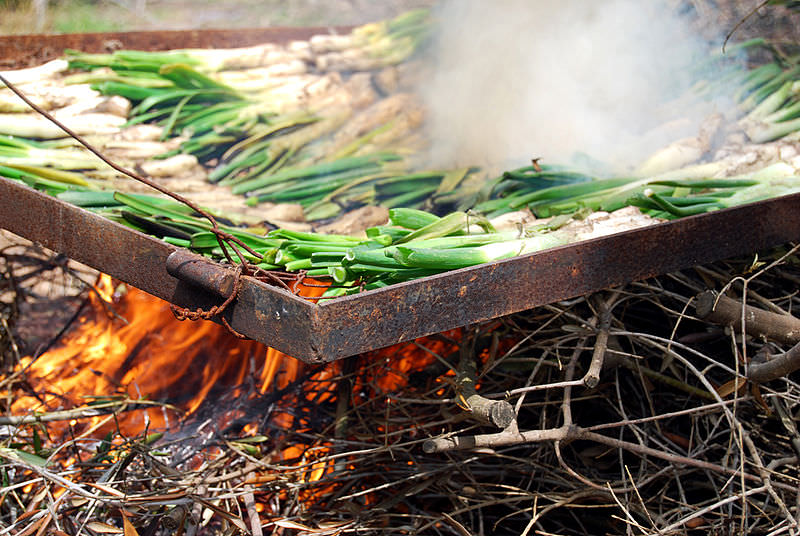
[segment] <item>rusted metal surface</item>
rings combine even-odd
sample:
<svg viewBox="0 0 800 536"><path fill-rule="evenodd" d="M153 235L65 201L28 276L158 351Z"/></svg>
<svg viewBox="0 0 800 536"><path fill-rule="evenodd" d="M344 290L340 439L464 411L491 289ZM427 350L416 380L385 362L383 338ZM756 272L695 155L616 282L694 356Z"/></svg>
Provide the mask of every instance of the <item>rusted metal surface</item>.
<svg viewBox="0 0 800 536"><path fill-rule="evenodd" d="M166 270L172 276L180 280L212 292L223 299L228 297L233 293L235 282L235 276L232 270L188 251L183 249L177 249L168 256L165 263Z"/></svg>
<svg viewBox="0 0 800 536"><path fill-rule="evenodd" d="M93 266L162 298L168 299L174 290L177 280L167 276L164 265L167 257L175 248L170 245L104 219L88 211L82 210L7 179L0 178L0 227L15 233L88 265Z"/></svg>
<svg viewBox="0 0 800 536"><path fill-rule="evenodd" d="M362 351L367 346L378 348L406 340L501 316L625 283L704 263L745 254L800 239L800 194L783 197L705 214L591 240L490 264L464 269L335 300L319 305L315 327L325 334L323 345L318 348L322 355L340 357Z"/></svg>
<svg viewBox="0 0 800 536"><path fill-rule="evenodd" d="M333 360L613 286L699 264L738 255L800 239L800 193L608 236L499 262L459 270L335 300L316 305L285 290L245 277L238 298L224 313L235 330L307 362L319 362ZM206 309L228 295L232 279L228 268L8 180L0 178L0 226L96 268L181 307Z"/></svg>
<svg viewBox="0 0 800 536"><path fill-rule="evenodd" d="M282 289L245 277L236 301L224 311L227 320L235 330L302 360L316 363L332 360L565 299L623 283L800 239L800 194L666 223L477 267L463 269L315 305ZM230 270L193 254L0 177L0 226L44 245L182 307L208 309L230 293L233 281ZM60 55L65 47L100 52L119 47L150 50L201 47L229 47L303 39L329 30L320 28L277 28L250 30L218 30L0 37L0 65L38 63Z"/></svg>
<svg viewBox="0 0 800 536"><path fill-rule="evenodd" d="M131 32L69 34L59 35L22 35L0 36L0 65L4 68L24 67L45 62L62 56L64 50L68 48L97 53L123 49L149 50L153 51L188 48L230 48L250 46L267 42L284 43L294 40L304 40L316 34L347 31L350 27L322 27L310 28L279 27L273 28L234 29L224 30L149 31Z"/></svg>
<svg viewBox="0 0 800 536"><path fill-rule="evenodd" d="M222 302L218 294L224 293L226 269L184 250L169 263L176 274L187 273L186 280L176 278L167 271L168 259L178 248L7 179L0 178L0 227L43 245L181 307L207 309ZM249 337L305 360L322 360L311 339L313 304L282 289L268 286L249 278L245 278L237 300L227 308L225 314L233 328ZM199 279L218 291L214 293L196 284Z"/></svg>

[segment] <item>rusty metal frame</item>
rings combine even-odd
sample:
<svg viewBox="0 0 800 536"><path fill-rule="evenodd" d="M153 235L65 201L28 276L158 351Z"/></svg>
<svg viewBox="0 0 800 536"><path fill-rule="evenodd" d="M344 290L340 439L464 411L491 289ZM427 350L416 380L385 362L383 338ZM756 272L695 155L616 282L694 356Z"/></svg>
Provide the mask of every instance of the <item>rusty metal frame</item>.
<svg viewBox="0 0 800 536"><path fill-rule="evenodd" d="M245 277L237 300L223 313L234 330L307 362L325 362L565 299L620 284L793 241L800 240L800 193L608 236L485 265L458 270L381 289L315 304L282 289ZM231 274L227 268L15 182L0 178L0 226L120 279L158 297L184 307L206 308L219 303L231 290ZM86 34L63 36L0 36L0 63L22 65L59 55L66 46L94 52L117 46L154 50L171 48L243 46L260 42L278 42L305 38L328 29L309 28L249 30L209 30L189 32L137 32L126 34Z"/></svg>
<svg viewBox="0 0 800 536"><path fill-rule="evenodd" d="M307 362L330 361L461 326L490 319L632 281L707 262L743 254L800 239L800 193L577 243L494 263L459 270L336 299L318 305L278 288L245 277L238 299L224 313L235 330ZM225 267L9 180L0 179L0 227L35 241L180 306L209 308L230 291L230 272Z"/></svg>
<svg viewBox="0 0 800 536"><path fill-rule="evenodd" d="M191 48L222 48L245 47L269 42L276 43L284 43L294 40L305 40L316 34L349 31L350 27L341 26L329 27L289 27L155 31L45 35L18 35L0 36L0 68L14 68L38 64L61 57L65 49L74 49L90 52L102 53L120 49L148 50L152 51Z"/></svg>

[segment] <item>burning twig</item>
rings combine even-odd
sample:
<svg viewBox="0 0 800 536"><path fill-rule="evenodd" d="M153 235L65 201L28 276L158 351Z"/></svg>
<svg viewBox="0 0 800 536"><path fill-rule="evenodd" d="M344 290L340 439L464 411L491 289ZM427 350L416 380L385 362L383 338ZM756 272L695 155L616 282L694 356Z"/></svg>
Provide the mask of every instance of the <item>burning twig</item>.
<svg viewBox="0 0 800 536"><path fill-rule="evenodd" d="M115 414L162 405L176 411L178 409L162 403L140 400L121 399L102 403L89 407L79 407L68 410L48 412L39 414L12 416L0 416L0 425L18 426L28 424L62 421L89 418L111 414Z"/></svg>

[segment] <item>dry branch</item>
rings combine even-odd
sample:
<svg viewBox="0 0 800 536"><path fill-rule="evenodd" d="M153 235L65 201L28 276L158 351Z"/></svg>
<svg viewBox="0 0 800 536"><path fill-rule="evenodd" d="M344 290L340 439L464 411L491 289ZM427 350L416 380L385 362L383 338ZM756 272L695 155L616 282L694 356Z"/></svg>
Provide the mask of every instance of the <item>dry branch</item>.
<svg viewBox="0 0 800 536"><path fill-rule="evenodd" d="M758 363L754 362L748 367L747 374L747 378L751 381L757 383L762 383L778 379L784 377L793 372L800 369L800 342L787 351L776 356L768 356L766 361Z"/></svg>
<svg viewBox="0 0 800 536"><path fill-rule="evenodd" d="M583 382L587 387L592 388L596 387L599 383L609 339L609 332L612 318L611 309L620 292L616 291L606 300L599 298L597 302L598 331L592 356L590 366L583 378Z"/></svg>
<svg viewBox="0 0 800 536"><path fill-rule="evenodd" d="M743 305L740 301L718 294L713 291L705 291L697 296L696 307L697 316L702 319L723 326L730 326L739 333L742 329L742 318L744 320L748 334L764 337L768 339L787 344L795 344L800 343L800 319L790 315L774 313L748 305Z"/></svg>
<svg viewBox="0 0 800 536"><path fill-rule="evenodd" d="M469 436L436 438L428 440L423 444L423 450L427 453L431 453L478 448L496 448L513 445L546 441L554 441L567 439L569 435L569 428L560 428L520 432L514 425L498 433Z"/></svg>
<svg viewBox="0 0 800 536"><path fill-rule="evenodd" d="M475 419L482 423L492 425L502 429L506 428L516 420L516 414L513 407L507 400L491 400L480 395L476 392L477 372L477 365L474 353L474 338L470 340L465 340L459 349L460 358L457 370L456 387L457 392L465 407Z"/></svg>
<svg viewBox="0 0 800 536"><path fill-rule="evenodd" d="M520 432L515 429L508 429L496 434L489 434L461 437L437 438L424 442L423 449L429 453L480 448L497 448L507 446L548 441L563 442L578 440L587 440L664 460L676 466L685 465L726 475L734 476L752 481L770 482L760 476L690 457L675 454L643 445L624 441L590 431L575 425L558 428ZM777 486L783 489L792 488L782 484Z"/></svg>
<svg viewBox="0 0 800 536"><path fill-rule="evenodd" d="M26 424L63 421L67 420L89 418L106 415L128 412L146 408L161 404L146 403L140 402L136 403L126 400L121 400L108 403L99 404L91 407L79 407L74 409L27 415L20 415L0 416L0 425L4 425L17 426Z"/></svg>
<svg viewBox="0 0 800 536"><path fill-rule="evenodd" d="M161 519L161 524L167 529L173 531L181 531L187 516L187 509L185 505L181 504L170 509Z"/></svg>

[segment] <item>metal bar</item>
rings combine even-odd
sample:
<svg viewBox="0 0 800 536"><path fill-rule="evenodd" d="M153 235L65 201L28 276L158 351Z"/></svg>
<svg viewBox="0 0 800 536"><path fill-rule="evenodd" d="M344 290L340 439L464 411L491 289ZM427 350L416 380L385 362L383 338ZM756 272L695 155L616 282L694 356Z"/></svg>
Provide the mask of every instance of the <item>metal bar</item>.
<svg viewBox="0 0 800 536"><path fill-rule="evenodd" d="M178 279L210 291L223 298L227 298L233 293L235 285L235 275L232 270L183 249L177 249L168 256L165 263L167 273Z"/></svg>
<svg viewBox="0 0 800 536"><path fill-rule="evenodd" d="M377 348L570 298L602 289L692 266L744 254L800 239L800 193L629 231L489 264L459 270L323 303L318 308L316 330L322 338L320 353L336 359L362 351L367 347Z"/></svg>
<svg viewBox="0 0 800 536"><path fill-rule="evenodd" d="M490 264L463 269L315 305L284 290L245 277L238 298L224 314L235 330L307 362L329 361L500 316L632 281L703 263L742 254L800 239L800 193L595 239ZM172 303L193 309L219 304L230 282L227 269L195 255L11 181L0 178L0 226L92 266Z"/></svg>
<svg viewBox="0 0 800 536"><path fill-rule="evenodd" d="M278 27L272 28L217 29L174 31L152 31L50 35L20 35L0 36L0 67L7 68L23 67L42 63L62 56L65 49L74 49L88 52L105 53L120 49L149 50L153 51L189 48L228 48L252 46L263 43L284 43L294 40L305 40L314 35L335 32L349 31L350 27L313 27L307 28Z"/></svg>
<svg viewBox="0 0 800 536"><path fill-rule="evenodd" d="M206 310L222 301L218 294L224 293L225 269L220 265L213 265L203 258L127 227L116 223L10 180L0 177L0 227L48 247L174 304L194 310L198 308ZM225 312L226 319L238 332L306 361L321 361L325 358L315 349L317 344L311 335L315 305L282 289L266 285L250 278L245 278L237 300ZM186 278L182 281L169 273L168 264L173 272ZM198 279L207 283L198 285ZM205 279L199 275L205 273Z"/></svg>

